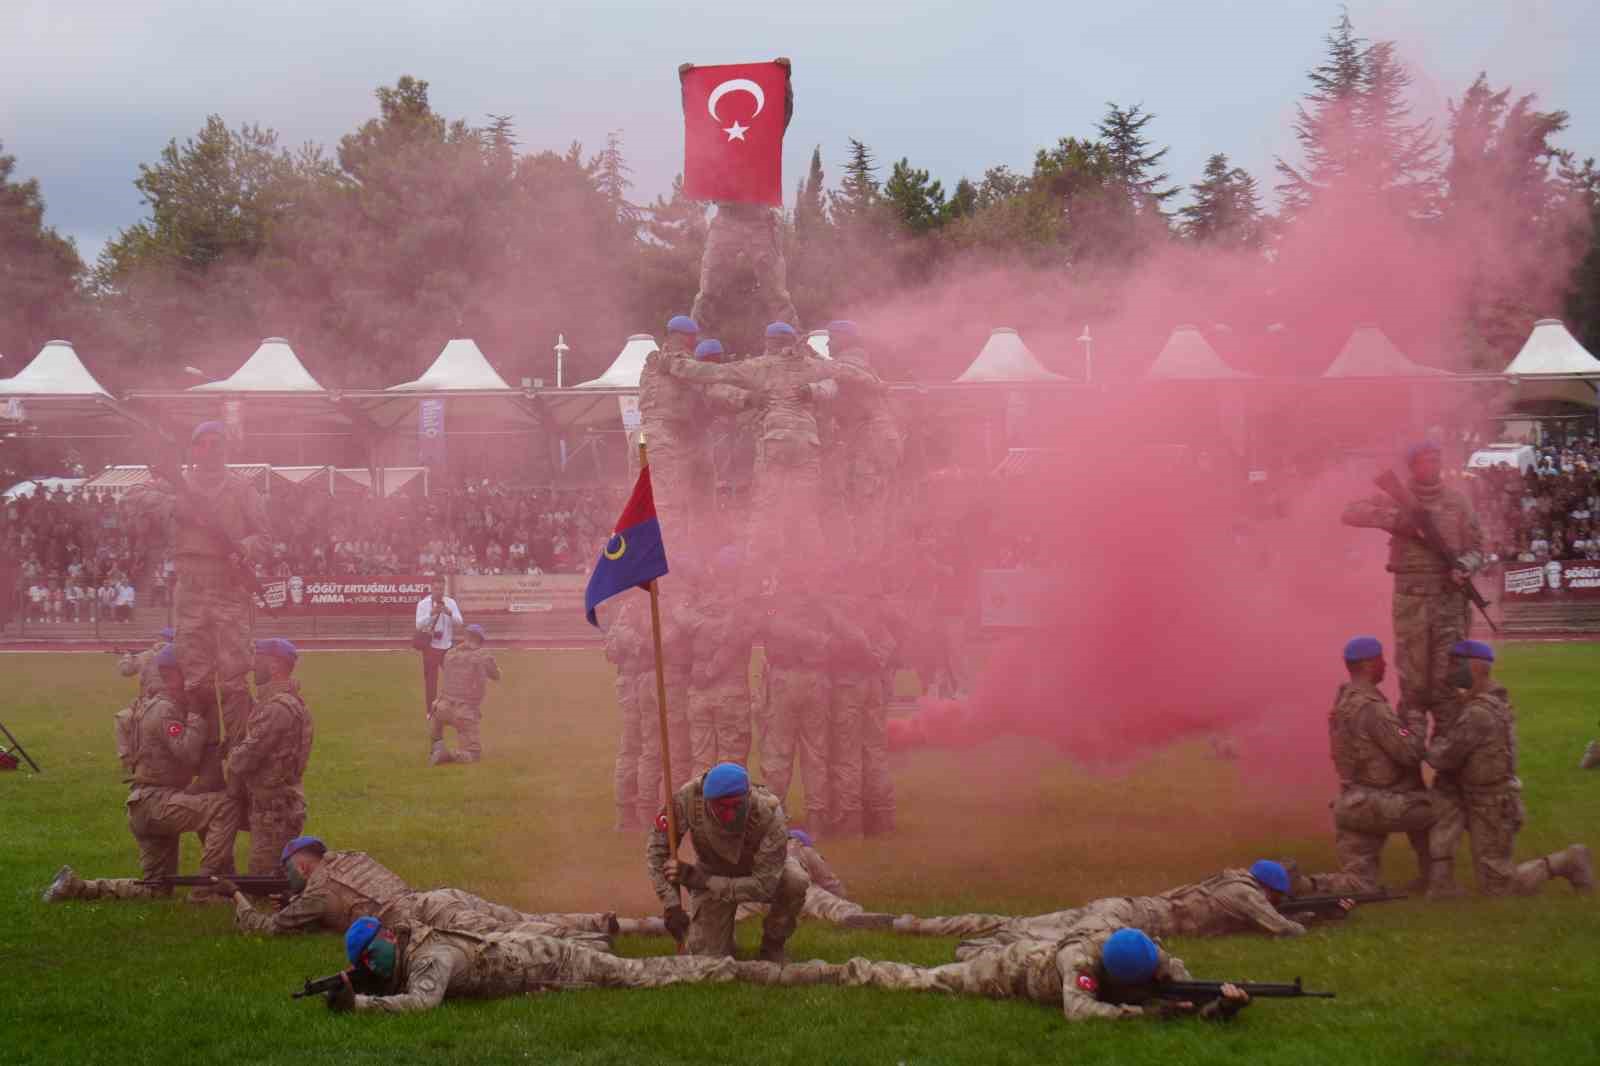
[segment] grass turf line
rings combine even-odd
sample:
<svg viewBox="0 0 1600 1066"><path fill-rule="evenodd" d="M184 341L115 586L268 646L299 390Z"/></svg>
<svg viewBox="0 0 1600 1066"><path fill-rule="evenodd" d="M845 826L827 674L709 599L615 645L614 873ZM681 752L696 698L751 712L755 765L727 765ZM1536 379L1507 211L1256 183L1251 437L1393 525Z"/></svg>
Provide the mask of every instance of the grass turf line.
<svg viewBox="0 0 1600 1066"><path fill-rule="evenodd" d="M47 771L0 774L0 1063L25 1063L610 1062L888 1063L1093 1061L1187 1063L1570 1063L1600 1061L1594 990L1600 986L1600 905L1552 882L1538 898L1430 906L1414 901L1364 909L1349 923L1290 942L1251 937L1173 943L1200 977L1291 980L1339 992L1337 1001L1262 1002L1226 1028L1193 1023L1073 1025L1041 1005L850 989L771 990L736 986L566 993L487 1003L454 1003L422 1017L332 1017L318 1002L288 999L303 977L337 970L343 955L336 937L250 938L233 935L228 910L173 903L39 903L38 893L63 861L87 876L129 875L137 869L111 737L111 716L132 691L106 655L6 656L7 723ZM500 653L506 679L486 701L484 764L428 770L417 663L407 656L344 652L304 655L300 673L318 728L307 784L313 831L338 847L367 849L418 887L453 885L530 910L653 911L639 838L611 833L610 770L617 724L609 670L598 652ZM874 908L937 914L975 909L1036 914L1107 894L1153 892L1262 855L1295 855L1308 870L1332 865L1324 794L1261 796L1233 764L1211 761L1200 743L1169 748L1116 781L1079 774L1039 744L1001 738L973 752L922 752L896 763L901 829L891 840L822 844L854 895ZM1540 645L1507 649L1499 669L1519 709L1529 823L1518 840L1522 859L1595 835L1599 774L1574 769L1583 744L1594 735L1600 659L1592 645ZM876 955L933 965L950 959L953 941L846 932L807 922L791 943L792 958ZM1415 870L1399 840L1388 849L1388 880L1402 884ZM628 955L667 952L666 942L633 937L619 946ZM739 941L753 952L759 927L745 923ZM183 870L198 863L192 839L185 845Z"/></svg>

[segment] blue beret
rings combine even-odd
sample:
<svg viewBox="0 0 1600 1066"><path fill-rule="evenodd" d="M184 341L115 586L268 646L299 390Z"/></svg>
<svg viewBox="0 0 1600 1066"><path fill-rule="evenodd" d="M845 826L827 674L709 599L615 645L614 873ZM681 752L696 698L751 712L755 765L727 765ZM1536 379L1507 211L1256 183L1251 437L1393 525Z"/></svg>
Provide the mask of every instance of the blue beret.
<svg viewBox="0 0 1600 1066"><path fill-rule="evenodd" d="M703 796L707 799L715 799L746 794L749 789L749 779L747 771L740 765L730 762L722 762L706 773L703 785Z"/></svg>
<svg viewBox="0 0 1600 1066"><path fill-rule="evenodd" d="M178 669L179 665L175 645L168 643L157 652L154 662L159 669Z"/></svg>
<svg viewBox="0 0 1600 1066"><path fill-rule="evenodd" d="M474 635L482 639L486 638L485 631L481 625L477 624L472 624L465 627L468 634Z"/></svg>
<svg viewBox="0 0 1600 1066"><path fill-rule="evenodd" d="M212 434L226 436L226 425L220 421L210 420L198 424L194 429L191 435L191 443L198 441L203 435Z"/></svg>
<svg viewBox="0 0 1600 1066"><path fill-rule="evenodd" d="M1436 442L1429 440L1424 440L1411 444L1406 448L1405 457L1408 464L1413 462L1420 456L1427 453L1439 454L1441 448Z"/></svg>
<svg viewBox="0 0 1600 1066"><path fill-rule="evenodd" d="M348 929L345 938L347 958L352 965L359 964L362 955L381 930L381 922L370 915L356 920Z"/></svg>
<svg viewBox="0 0 1600 1066"><path fill-rule="evenodd" d="M807 847L814 847L814 843L812 839L806 831L799 829L790 829L788 835L802 844Z"/></svg>
<svg viewBox="0 0 1600 1066"><path fill-rule="evenodd" d="M1350 663L1358 662L1381 657L1383 653L1382 643L1376 638L1371 636L1359 636L1351 639L1345 644L1343 656L1345 662Z"/></svg>
<svg viewBox="0 0 1600 1066"><path fill-rule="evenodd" d="M1126 985L1136 985L1146 983L1154 977L1159 961L1159 950L1154 942L1145 934L1137 929L1123 928L1113 933L1107 940L1102 950L1102 960L1108 977L1115 983Z"/></svg>
<svg viewBox="0 0 1600 1066"><path fill-rule="evenodd" d="M696 347L693 354L697 360L707 360L724 354L724 349L720 341L716 339L707 339L699 342Z"/></svg>
<svg viewBox="0 0 1600 1066"><path fill-rule="evenodd" d="M1486 643L1475 640L1465 640L1455 644L1451 649L1451 655L1455 656L1482 660L1491 663L1495 661L1495 655L1491 646Z"/></svg>
<svg viewBox="0 0 1600 1066"><path fill-rule="evenodd" d="M256 641L256 653L282 659L292 664L297 661L298 653L294 645L287 640L280 638L268 638Z"/></svg>
<svg viewBox="0 0 1600 1066"><path fill-rule="evenodd" d="M827 327L831 339L836 336L845 337L859 337L859 329L856 323L850 320L836 320L829 323Z"/></svg>
<svg viewBox="0 0 1600 1066"><path fill-rule="evenodd" d="M1250 875L1267 887L1283 893L1290 893L1290 881L1286 868L1276 861L1262 859L1253 863L1250 868Z"/></svg>
<svg viewBox="0 0 1600 1066"><path fill-rule="evenodd" d="M326 853L326 846L321 839L313 836L302 835L290 840L283 848L280 859L280 863L285 863L295 854L308 848L314 848L319 856Z"/></svg>
<svg viewBox="0 0 1600 1066"><path fill-rule="evenodd" d="M676 315L669 319L667 326L668 332L672 332L692 334L698 334L699 327L695 320L686 315Z"/></svg>
<svg viewBox="0 0 1600 1066"><path fill-rule="evenodd" d="M797 336L795 328L786 322L778 321L770 324L766 327L765 334L767 338L780 337L793 337Z"/></svg>
<svg viewBox="0 0 1600 1066"><path fill-rule="evenodd" d="M175 638L175 630L171 627L166 627L159 631L157 635L159 639L168 642L172 642Z"/></svg>

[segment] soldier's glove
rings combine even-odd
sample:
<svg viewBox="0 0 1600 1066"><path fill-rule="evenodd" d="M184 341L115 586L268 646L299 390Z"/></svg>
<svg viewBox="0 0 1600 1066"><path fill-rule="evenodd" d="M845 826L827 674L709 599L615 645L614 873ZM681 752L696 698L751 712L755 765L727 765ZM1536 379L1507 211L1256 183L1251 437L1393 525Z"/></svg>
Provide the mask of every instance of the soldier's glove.
<svg viewBox="0 0 1600 1066"><path fill-rule="evenodd" d="M679 943L684 943L690 927L690 918L684 909L676 904L666 908L664 915L664 923L669 934Z"/></svg>
<svg viewBox="0 0 1600 1066"><path fill-rule="evenodd" d="M346 1012L354 1009L356 992L347 978L340 983L339 987L328 992L326 998L328 1009L335 1012Z"/></svg>
<svg viewBox="0 0 1600 1066"><path fill-rule="evenodd" d="M221 877L213 877L212 882L218 892L222 893L229 899L231 899L240 892L237 884L233 881L227 878Z"/></svg>
<svg viewBox="0 0 1600 1066"><path fill-rule="evenodd" d="M1198 1015L1202 1020L1223 1022L1232 1020L1238 1012L1248 1005L1248 1000L1239 1000L1220 997L1206 1003L1200 1008Z"/></svg>
<svg viewBox="0 0 1600 1066"><path fill-rule="evenodd" d="M695 864L679 864L679 883L682 887L693 890L703 890L707 888L709 883L708 878L704 871Z"/></svg>

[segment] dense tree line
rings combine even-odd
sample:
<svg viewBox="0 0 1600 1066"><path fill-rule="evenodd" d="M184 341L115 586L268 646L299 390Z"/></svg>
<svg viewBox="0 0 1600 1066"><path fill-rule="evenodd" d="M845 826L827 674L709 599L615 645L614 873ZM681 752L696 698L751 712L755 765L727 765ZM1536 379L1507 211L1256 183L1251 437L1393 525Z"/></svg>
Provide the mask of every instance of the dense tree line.
<svg viewBox="0 0 1600 1066"><path fill-rule="evenodd" d="M119 234L90 266L47 224L38 184L13 180L14 160L0 154L0 351L23 358L53 334L76 337L113 387L180 382L173 372L187 363L225 374L262 335L289 335L314 374L331 386L387 385L414 376L451 336L474 336L512 378L547 374L549 343L560 330L574 346L571 380L597 374L628 332L653 328L692 302L709 207L683 198L680 182L650 205L635 204L621 133L611 133L599 152L524 150L509 115L474 125L436 112L425 81L406 76L376 91L377 113L328 151L315 145L288 150L272 130L211 117L194 136L169 143L136 178L148 215ZM1600 171L1556 144L1569 116L1480 76L1452 103L1444 129L1413 116L1408 74L1393 42L1361 40L1346 14L1335 23L1294 122L1300 158L1277 161L1276 210L1267 209L1259 181L1217 150L1184 198L1166 170L1152 111L1112 102L1095 130L1039 149L1027 173L999 165L949 187L905 156L883 165L873 147L852 139L832 184L819 146L785 216L791 290L806 324L819 324L985 264L1113 284L1168 248L1210 249L1276 270L1309 253L1294 242L1312 216L1387 220L1456 253L1471 274L1459 345L1477 365L1496 366L1539 316L1562 310L1585 343L1600 349Z"/></svg>

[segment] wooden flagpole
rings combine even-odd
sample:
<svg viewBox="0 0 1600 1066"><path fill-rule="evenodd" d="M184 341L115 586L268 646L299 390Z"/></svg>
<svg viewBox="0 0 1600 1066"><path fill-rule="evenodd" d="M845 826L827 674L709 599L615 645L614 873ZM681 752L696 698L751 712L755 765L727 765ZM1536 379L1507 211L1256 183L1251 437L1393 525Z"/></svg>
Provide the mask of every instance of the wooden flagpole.
<svg viewBox="0 0 1600 1066"><path fill-rule="evenodd" d="M671 768L670 746L664 666L662 630L659 603L658 580L652 580L649 585L656 679L660 744L670 858L676 863L680 838L675 809L675 792ZM648 469L647 446L642 434L638 449L642 475ZM680 906L682 899L682 886L675 886ZM680 942L677 949L682 952L685 946Z"/></svg>

